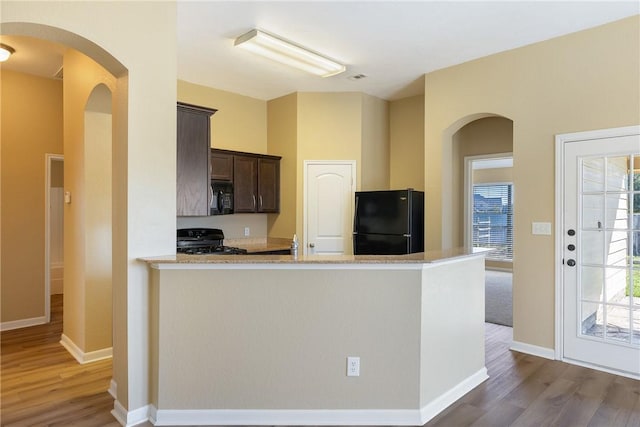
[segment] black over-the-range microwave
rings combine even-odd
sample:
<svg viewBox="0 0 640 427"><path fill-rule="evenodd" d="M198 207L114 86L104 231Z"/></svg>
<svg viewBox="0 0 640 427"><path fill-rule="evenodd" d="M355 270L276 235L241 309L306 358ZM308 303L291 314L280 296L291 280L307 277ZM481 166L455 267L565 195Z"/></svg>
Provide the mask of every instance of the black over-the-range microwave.
<svg viewBox="0 0 640 427"><path fill-rule="evenodd" d="M212 215L233 214L233 183L226 181L211 180L211 189L212 193L210 209L210 214Z"/></svg>

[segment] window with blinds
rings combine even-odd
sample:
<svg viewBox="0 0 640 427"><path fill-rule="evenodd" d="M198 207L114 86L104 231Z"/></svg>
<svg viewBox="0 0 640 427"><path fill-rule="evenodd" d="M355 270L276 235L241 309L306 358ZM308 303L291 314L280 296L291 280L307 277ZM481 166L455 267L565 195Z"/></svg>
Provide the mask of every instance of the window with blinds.
<svg viewBox="0 0 640 427"><path fill-rule="evenodd" d="M487 259L502 261L512 261L513 257L513 185L509 183L499 184L479 184L473 186L473 222L472 241L473 247L494 249L488 254Z"/></svg>

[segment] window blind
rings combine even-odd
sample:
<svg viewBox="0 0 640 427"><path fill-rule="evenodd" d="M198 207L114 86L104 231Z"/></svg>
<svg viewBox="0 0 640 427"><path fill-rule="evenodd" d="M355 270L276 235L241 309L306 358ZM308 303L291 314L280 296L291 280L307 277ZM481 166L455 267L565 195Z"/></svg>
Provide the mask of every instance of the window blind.
<svg viewBox="0 0 640 427"><path fill-rule="evenodd" d="M487 258L492 260L513 261L513 184L507 183L505 184L479 184L473 186L473 214L472 219L473 223L472 240L473 247L494 249L488 254Z"/></svg>

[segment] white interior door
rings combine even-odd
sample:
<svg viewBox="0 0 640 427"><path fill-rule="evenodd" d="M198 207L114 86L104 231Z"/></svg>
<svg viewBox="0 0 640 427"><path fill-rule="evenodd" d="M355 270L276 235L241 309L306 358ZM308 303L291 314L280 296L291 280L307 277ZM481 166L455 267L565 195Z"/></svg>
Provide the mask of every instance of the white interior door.
<svg viewBox="0 0 640 427"><path fill-rule="evenodd" d="M640 176L640 135L634 135L574 141L564 144L564 224L562 241L564 264L562 268L563 294L563 358L619 371L632 376L640 376L640 298L633 295L636 284L636 296L640 290Z"/></svg>
<svg viewBox="0 0 640 427"><path fill-rule="evenodd" d="M303 241L305 254L316 254L320 255L333 254L352 254L352 234L353 210L355 187L355 161L316 162L308 161L305 164L305 235Z"/></svg>

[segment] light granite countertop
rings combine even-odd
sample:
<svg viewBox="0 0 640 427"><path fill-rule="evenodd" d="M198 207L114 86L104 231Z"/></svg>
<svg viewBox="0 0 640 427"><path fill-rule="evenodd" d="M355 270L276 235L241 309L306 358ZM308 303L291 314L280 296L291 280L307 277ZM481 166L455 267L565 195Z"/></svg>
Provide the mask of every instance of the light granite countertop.
<svg viewBox="0 0 640 427"><path fill-rule="evenodd" d="M240 238L236 239L228 238L224 238L224 245L246 249L249 254L273 251L286 250L290 250L291 239L281 238L271 238L264 237L260 238Z"/></svg>
<svg viewBox="0 0 640 427"><path fill-rule="evenodd" d="M291 255L191 255L181 254L140 258L139 260L151 265L168 264L398 264L407 263L412 264L445 262L469 257L484 256L488 250L469 250L465 248L453 248L446 250L439 250L403 255L299 255L295 258Z"/></svg>

